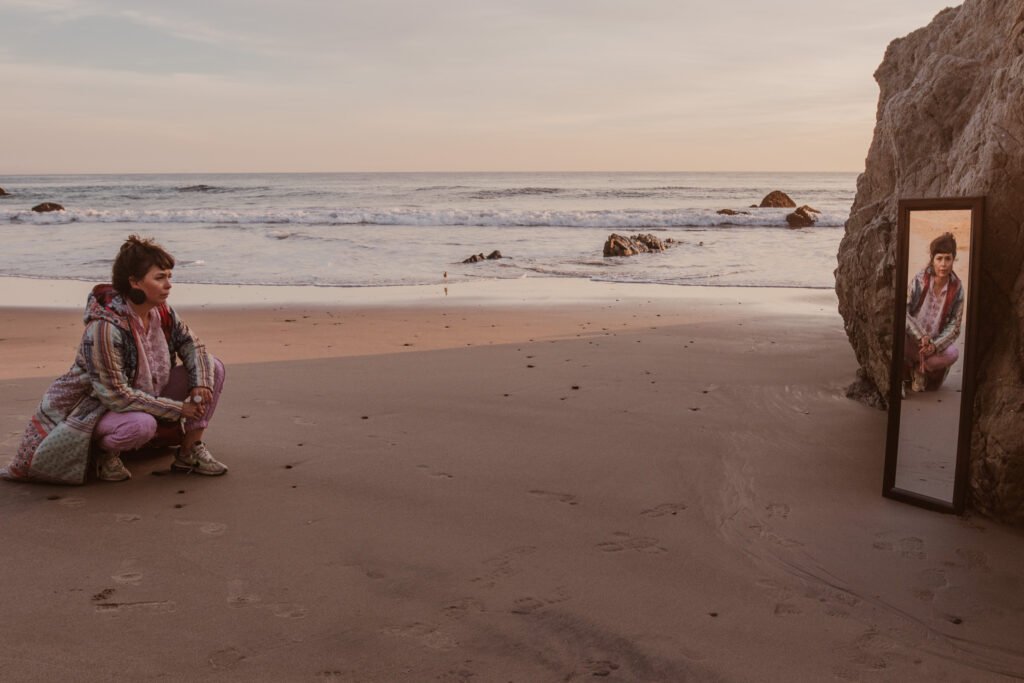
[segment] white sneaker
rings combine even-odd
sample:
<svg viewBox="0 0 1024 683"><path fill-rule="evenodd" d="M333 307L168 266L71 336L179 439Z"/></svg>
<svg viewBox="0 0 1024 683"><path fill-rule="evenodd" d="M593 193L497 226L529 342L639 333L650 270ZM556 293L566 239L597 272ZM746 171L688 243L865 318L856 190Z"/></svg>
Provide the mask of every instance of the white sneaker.
<svg viewBox="0 0 1024 683"><path fill-rule="evenodd" d="M97 476L99 480L114 482L127 480L131 478L131 473L124 465L120 457L120 452L103 452L98 456L97 463Z"/></svg>
<svg viewBox="0 0 1024 683"><path fill-rule="evenodd" d="M228 470L226 466L215 459L202 441L196 441L188 453L177 452L171 465L171 469L180 471L193 472L204 475L213 476L225 474Z"/></svg>
<svg viewBox="0 0 1024 683"><path fill-rule="evenodd" d="M912 385L911 387L913 392L922 392L926 390L927 386L927 378L925 374L917 370L914 370L913 375Z"/></svg>

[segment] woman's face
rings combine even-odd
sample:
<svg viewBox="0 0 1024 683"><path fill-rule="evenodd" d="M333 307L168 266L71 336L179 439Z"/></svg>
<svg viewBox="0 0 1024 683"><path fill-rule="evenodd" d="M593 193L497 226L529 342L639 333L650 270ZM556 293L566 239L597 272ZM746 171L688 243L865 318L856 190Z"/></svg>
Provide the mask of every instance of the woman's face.
<svg viewBox="0 0 1024 683"><path fill-rule="evenodd" d="M934 271L939 278L946 277L951 273L954 260L952 253L936 253L932 259L932 266Z"/></svg>
<svg viewBox="0 0 1024 683"><path fill-rule="evenodd" d="M147 295L147 304L158 305L166 301L172 287L172 269L163 269L154 264L141 280L130 277L129 281L133 287L140 289Z"/></svg>

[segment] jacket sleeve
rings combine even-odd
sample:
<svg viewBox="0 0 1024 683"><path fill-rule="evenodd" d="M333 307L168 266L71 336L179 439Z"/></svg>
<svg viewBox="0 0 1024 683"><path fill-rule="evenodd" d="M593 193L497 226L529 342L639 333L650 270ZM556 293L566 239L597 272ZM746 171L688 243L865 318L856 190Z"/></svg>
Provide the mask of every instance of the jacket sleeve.
<svg viewBox="0 0 1024 683"><path fill-rule="evenodd" d="M96 396L107 409L116 412L138 411L148 413L158 418L169 420L180 420L183 403L170 398L156 397L133 387L124 370L123 357L124 333L111 323L103 320L95 320L88 325L86 337L92 341L86 350L92 387Z"/></svg>
<svg viewBox="0 0 1024 683"><path fill-rule="evenodd" d="M203 387L213 390L214 385L214 365L212 356L200 340L177 315L172 309L172 318L171 341L173 352L177 354L189 374L190 388Z"/></svg>
<svg viewBox="0 0 1024 683"><path fill-rule="evenodd" d="M913 317L910 312L919 301L923 293L923 280L919 272L912 281L908 293L908 297L906 311L906 332L916 341L920 341L925 336L925 332Z"/></svg>
<svg viewBox="0 0 1024 683"><path fill-rule="evenodd" d="M943 326L937 336L932 341L936 348L937 352L941 352L947 348L959 337L962 323L964 302L964 291L961 286L956 294L947 317L943 322Z"/></svg>

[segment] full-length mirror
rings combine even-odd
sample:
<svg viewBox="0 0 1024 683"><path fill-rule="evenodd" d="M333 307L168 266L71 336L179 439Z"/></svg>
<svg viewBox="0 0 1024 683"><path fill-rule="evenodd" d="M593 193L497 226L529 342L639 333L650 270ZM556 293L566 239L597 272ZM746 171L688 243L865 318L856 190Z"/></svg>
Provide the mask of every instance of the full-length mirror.
<svg viewBox="0 0 1024 683"><path fill-rule="evenodd" d="M883 495L942 511L959 512L964 506L970 436L973 377L974 282L978 280L978 258L984 202L983 198L903 199L899 204L896 295L887 448Z"/></svg>

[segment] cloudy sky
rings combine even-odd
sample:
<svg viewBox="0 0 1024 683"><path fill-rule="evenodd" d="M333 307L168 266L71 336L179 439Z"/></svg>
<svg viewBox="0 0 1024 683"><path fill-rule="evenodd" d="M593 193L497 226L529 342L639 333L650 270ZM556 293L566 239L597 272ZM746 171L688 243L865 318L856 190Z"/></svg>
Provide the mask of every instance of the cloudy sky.
<svg viewBox="0 0 1024 683"><path fill-rule="evenodd" d="M79 172L530 170L861 170L873 127L878 90L872 76L890 41L924 25L951 0L479 0L0 0L0 174Z"/></svg>

